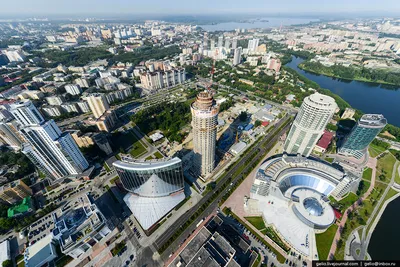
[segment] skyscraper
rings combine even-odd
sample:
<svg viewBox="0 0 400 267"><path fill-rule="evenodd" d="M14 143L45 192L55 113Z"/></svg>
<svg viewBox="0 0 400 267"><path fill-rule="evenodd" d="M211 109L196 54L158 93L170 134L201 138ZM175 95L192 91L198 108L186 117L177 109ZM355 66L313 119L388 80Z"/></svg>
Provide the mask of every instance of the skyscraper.
<svg viewBox="0 0 400 267"><path fill-rule="evenodd" d="M225 47L226 49L230 49L231 41L231 39L227 37L225 40Z"/></svg>
<svg viewBox="0 0 400 267"><path fill-rule="evenodd" d="M86 99L93 114L96 119L100 118L109 108L108 102L107 102L105 97L103 94L95 93L97 94L93 94L86 98Z"/></svg>
<svg viewBox="0 0 400 267"><path fill-rule="evenodd" d="M214 50L215 48L215 40L213 39L211 39L210 44L210 50Z"/></svg>
<svg viewBox="0 0 400 267"><path fill-rule="evenodd" d="M233 65L235 66L241 63L241 59L242 49L240 46L238 49L237 47L234 51Z"/></svg>
<svg viewBox="0 0 400 267"><path fill-rule="evenodd" d="M185 199L184 188L184 180L181 160L178 158L167 159L155 161L136 161L129 158L122 158L122 160L114 162L113 164L125 189L129 192L124 198L124 200L140 224L143 229L148 230L161 219L178 204Z"/></svg>
<svg viewBox="0 0 400 267"><path fill-rule="evenodd" d="M200 175L204 180L211 174L215 166L215 158L216 142L218 119L219 106L215 102L211 93L205 91L198 94L196 101L192 103L191 108L192 117L193 139L194 147L193 170L196 174Z"/></svg>
<svg viewBox="0 0 400 267"><path fill-rule="evenodd" d="M218 47L223 47L223 41L224 37L222 36L221 35L218 39Z"/></svg>
<svg viewBox="0 0 400 267"><path fill-rule="evenodd" d="M234 39L233 37L232 44L232 49L236 49L237 47L237 41L238 41L236 37Z"/></svg>
<svg viewBox="0 0 400 267"><path fill-rule="evenodd" d="M14 116L21 126L20 133L28 143L23 144L22 152L40 169L52 179L58 179L70 175L76 175L87 169L89 165L73 139L69 133L62 133L61 131L53 120L45 121L39 112L30 101L21 101L11 105L11 112Z"/></svg>
<svg viewBox="0 0 400 267"><path fill-rule="evenodd" d="M310 155L313 148L322 135L326 126L331 119L337 107L335 100L331 97L319 93L315 93L305 98L295 119L289 133L284 146L284 150L289 154L300 154L307 157Z"/></svg>
<svg viewBox="0 0 400 267"><path fill-rule="evenodd" d="M254 52L256 51L259 44L259 39L251 39L253 40L249 40L248 45L248 51L250 52Z"/></svg>
<svg viewBox="0 0 400 267"><path fill-rule="evenodd" d="M339 153L345 155L349 156L353 156L358 159L363 157L367 150L368 146L381 131L387 123L387 121L382 114L364 114L361 118L353 128L349 135L348 135L343 144L339 149Z"/></svg>

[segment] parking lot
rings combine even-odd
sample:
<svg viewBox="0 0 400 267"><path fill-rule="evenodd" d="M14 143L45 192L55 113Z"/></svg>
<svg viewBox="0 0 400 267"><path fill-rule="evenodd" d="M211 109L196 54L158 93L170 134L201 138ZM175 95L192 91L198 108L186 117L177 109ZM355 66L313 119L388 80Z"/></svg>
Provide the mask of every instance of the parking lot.
<svg viewBox="0 0 400 267"><path fill-rule="evenodd" d="M32 245L49 234L51 233L51 232L54 228L54 223L51 214L48 214L37 221L30 225L28 234L29 244Z"/></svg>

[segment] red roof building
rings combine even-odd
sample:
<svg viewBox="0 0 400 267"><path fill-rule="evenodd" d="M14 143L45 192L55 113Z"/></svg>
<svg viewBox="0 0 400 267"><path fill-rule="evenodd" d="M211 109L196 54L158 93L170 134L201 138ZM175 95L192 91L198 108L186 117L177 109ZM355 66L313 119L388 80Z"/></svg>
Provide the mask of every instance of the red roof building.
<svg viewBox="0 0 400 267"><path fill-rule="evenodd" d="M322 153L324 153L332 141L334 135L332 132L325 130L324 133L314 148L315 151Z"/></svg>
<svg viewBox="0 0 400 267"><path fill-rule="evenodd" d="M261 125L264 127L265 127L269 125L269 122L267 121L263 121Z"/></svg>

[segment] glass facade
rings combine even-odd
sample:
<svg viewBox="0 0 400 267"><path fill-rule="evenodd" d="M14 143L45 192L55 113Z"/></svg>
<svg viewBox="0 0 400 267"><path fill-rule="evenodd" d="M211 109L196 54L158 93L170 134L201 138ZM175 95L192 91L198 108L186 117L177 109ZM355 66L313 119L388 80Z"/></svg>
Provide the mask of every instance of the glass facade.
<svg viewBox="0 0 400 267"><path fill-rule="evenodd" d="M309 175L305 175L299 174L298 175L294 175L286 177L281 181L279 187L283 194L290 188L295 186L299 186L311 188L317 191L322 194L327 195L328 195L333 191L335 187L331 184L324 180L320 178Z"/></svg>
<svg viewBox="0 0 400 267"><path fill-rule="evenodd" d="M113 163L121 180L122 183L126 190L138 195L145 197L158 197L167 196L184 188L184 181L182 163L179 158L174 158L170 160L158 162L132 162L118 161Z"/></svg>

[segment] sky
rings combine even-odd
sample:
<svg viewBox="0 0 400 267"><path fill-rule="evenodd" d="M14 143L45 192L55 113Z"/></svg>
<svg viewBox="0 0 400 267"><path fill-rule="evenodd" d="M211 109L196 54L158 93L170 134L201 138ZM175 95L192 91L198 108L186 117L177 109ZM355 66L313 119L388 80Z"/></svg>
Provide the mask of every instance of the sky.
<svg viewBox="0 0 400 267"><path fill-rule="evenodd" d="M392 15L400 11L400 0L149 0L39 0L1 0L0 11L0 16L12 15L21 14L19 15L72 14L103 14L107 15L122 14L160 14L164 15L185 14L236 14L263 13L267 14L278 13L348 13L368 13L372 15Z"/></svg>

